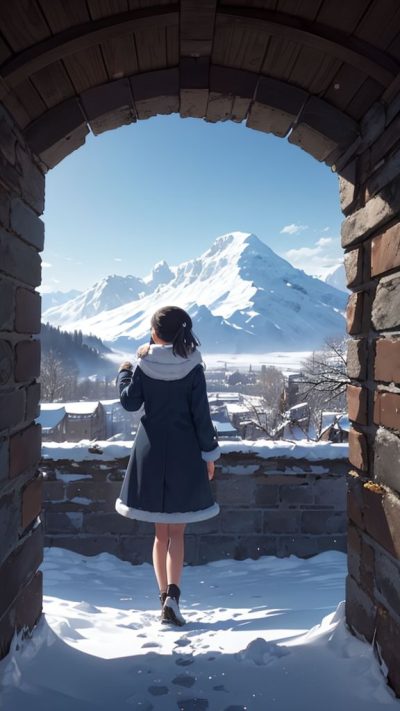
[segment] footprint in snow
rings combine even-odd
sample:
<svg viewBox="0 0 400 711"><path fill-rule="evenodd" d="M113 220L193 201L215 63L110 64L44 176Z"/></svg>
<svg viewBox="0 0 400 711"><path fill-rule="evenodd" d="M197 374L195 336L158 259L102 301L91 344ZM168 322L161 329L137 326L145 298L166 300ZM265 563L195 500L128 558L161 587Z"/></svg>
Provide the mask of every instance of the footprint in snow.
<svg viewBox="0 0 400 711"><path fill-rule="evenodd" d="M161 645L157 642L153 641L149 641L142 644L142 648L150 648L161 647Z"/></svg>
<svg viewBox="0 0 400 711"><path fill-rule="evenodd" d="M181 637L183 638L179 638L175 643L176 646L183 647L187 646L191 644L191 640L190 639L186 637Z"/></svg>
<svg viewBox="0 0 400 711"><path fill-rule="evenodd" d="M209 703L207 699L199 698L191 698L185 699L180 700L177 704L179 711L205 711L209 708Z"/></svg>
<svg viewBox="0 0 400 711"><path fill-rule="evenodd" d="M168 687L164 686L149 686L148 689L149 693L154 696L159 696L168 694Z"/></svg>
<svg viewBox="0 0 400 711"><path fill-rule="evenodd" d="M191 665L194 663L194 659L190 657L186 658L180 658L175 661L176 665L184 667Z"/></svg>
<svg viewBox="0 0 400 711"><path fill-rule="evenodd" d="M188 688L192 687L195 683L196 682L196 678L188 674L182 674L172 679L172 683L176 685L181 686Z"/></svg>

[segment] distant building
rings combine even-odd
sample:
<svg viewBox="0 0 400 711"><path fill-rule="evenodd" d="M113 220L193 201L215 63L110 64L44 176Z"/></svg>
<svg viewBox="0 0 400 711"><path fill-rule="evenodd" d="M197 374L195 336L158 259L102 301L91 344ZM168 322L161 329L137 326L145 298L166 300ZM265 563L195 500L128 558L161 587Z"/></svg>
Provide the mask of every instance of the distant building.
<svg viewBox="0 0 400 711"><path fill-rule="evenodd" d="M350 425L347 413L339 412L321 412L321 425L318 439L322 441L341 442L347 442L348 440Z"/></svg>
<svg viewBox="0 0 400 711"><path fill-rule="evenodd" d="M99 402L92 402L80 401L82 402L65 403L66 421L66 435L65 439L68 441L79 441L83 439L96 440L104 440L106 437L106 416L104 406Z"/></svg>
<svg viewBox="0 0 400 711"><path fill-rule="evenodd" d="M67 428L66 421L66 413L64 405L59 403L42 403L40 409L40 414L36 421L42 426L42 439L45 441L53 441L60 442L65 440Z"/></svg>

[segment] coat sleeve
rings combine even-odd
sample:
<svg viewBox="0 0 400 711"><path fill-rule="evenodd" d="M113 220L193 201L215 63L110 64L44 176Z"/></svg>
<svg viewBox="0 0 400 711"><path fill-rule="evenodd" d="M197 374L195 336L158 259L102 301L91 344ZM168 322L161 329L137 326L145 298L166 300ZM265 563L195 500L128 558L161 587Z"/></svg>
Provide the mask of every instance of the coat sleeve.
<svg viewBox="0 0 400 711"><path fill-rule="evenodd" d="M140 376L140 369L136 367L133 372L130 370L123 370L118 373L117 380L117 385L121 404L124 409L128 411L136 411L140 409L144 401L142 386L142 382Z"/></svg>
<svg viewBox="0 0 400 711"><path fill-rule="evenodd" d="M214 461L220 457L220 450L216 432L212 423L206 389L206 384L203 367L196 368L193 381L191 404L191 412L199 444L201 449L202 459L205 461Z"/></svg>

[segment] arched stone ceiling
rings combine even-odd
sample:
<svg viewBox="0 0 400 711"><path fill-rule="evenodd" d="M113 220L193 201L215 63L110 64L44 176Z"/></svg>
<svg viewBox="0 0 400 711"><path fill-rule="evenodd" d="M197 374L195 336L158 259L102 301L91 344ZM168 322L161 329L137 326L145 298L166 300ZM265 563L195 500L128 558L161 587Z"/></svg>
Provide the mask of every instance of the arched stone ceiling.
<svg viewBox="0 0 400 711"><path fill-rule="evenodd" d="M317 158L340 169L362 137L362 119L375 102L390 102L400 89L400 3L396 0L188 0L157 0L22 0L0 3L0 97L21 128L32 150L48 168L83 143L90 129L94 134L155 115L177 112L209 121L246 121L248 127L272 133L300 146Z"/></svg>

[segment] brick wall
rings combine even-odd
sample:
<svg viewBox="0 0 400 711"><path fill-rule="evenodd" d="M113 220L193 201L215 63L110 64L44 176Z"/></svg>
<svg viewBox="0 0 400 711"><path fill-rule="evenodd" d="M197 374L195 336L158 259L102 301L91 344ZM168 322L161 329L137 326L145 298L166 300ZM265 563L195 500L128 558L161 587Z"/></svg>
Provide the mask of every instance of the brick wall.
<svg viewBox="0 0 400 711"><path fill-rule="evenodd" d="M269 555L286 556L292 554L305 557L330 549L346 550L346 477L347 465L345 460L313 462L291 458L265 459L252 455L230 453L222 456L216 469L216 477L213 485L215 497L221 508L220 515L210 520L188 526L186 541L186 561L191 564L199 564L228 557L239 559ZM42 462L44 481L44 501L45 545L65 547L89 555L107 551L133 563L150 562L154 526L124 518L115 512L114 505L120 489L128 458L106 462L89 460L85 462L57 461L46 460Z"/></svg>
<svg viewBox="0 0 400 711"><path fill-rule="evenodd" d="M39 375L40 357L40 345L30 334L38 334L40 329L40 296L34 289L40 284L41 264L39 253L43 249L44 227L39 217L44 208L44 176L33 160L21 135L5 110L0 108L0 383L0 657L6 654L15 629L31 628L40 615L42 606L41 575L37 570L42 558L42 531L37 519L41 506L41 478L37 476L40 457L40 427L32 423L38 408L39 386L34 379Z"/></svg>
<svg viewBox="0 0 400 711"><path fill-rule="evenodd" d="M349 570L347 586L347 620L353 631L373 643L378 656L388 666L388 680L400 696L400 386L400 132L400 98L390 105L376 104L363 120L361 143L356 147L346 168L341 171L341 204L346 216L342 226L342 244L346 251L345 262L348 284L354 291L348 303L348 332L355 337L350 344L348 356L348 373L352 381L348 388L348 407L353 426L349 440L349 456L352 469L349 475L348 532Z"/></svg>

